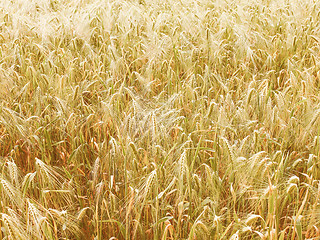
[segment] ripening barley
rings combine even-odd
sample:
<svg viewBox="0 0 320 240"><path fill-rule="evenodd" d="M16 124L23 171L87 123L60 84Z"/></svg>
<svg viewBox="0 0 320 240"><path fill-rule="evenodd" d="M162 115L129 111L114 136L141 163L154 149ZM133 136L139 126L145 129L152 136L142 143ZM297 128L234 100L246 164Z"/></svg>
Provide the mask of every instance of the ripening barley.
<svg viewBox="0 0 320 240"><path fill-rule="evenodd" d="M50 0L10 1L0 0L0 211L0 239L278 239L319 239L320 157L319 141L320 35L320 2L312 0L236 0L230 1L210 0L134 0L130 1L116 0Z"/></svg>

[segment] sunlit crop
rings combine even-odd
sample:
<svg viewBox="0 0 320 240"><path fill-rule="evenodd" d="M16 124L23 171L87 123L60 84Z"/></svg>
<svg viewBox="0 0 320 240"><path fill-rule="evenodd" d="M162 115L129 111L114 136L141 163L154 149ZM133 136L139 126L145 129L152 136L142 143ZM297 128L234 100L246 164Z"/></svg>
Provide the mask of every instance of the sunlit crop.
<svg viewBox="0 0 320 240"><path fill-rule="evenodd" d="M45 239L114 239L189 239L320 239L320 4L317 0L18 0L0 0L0 239L12 240Z"/></svg>

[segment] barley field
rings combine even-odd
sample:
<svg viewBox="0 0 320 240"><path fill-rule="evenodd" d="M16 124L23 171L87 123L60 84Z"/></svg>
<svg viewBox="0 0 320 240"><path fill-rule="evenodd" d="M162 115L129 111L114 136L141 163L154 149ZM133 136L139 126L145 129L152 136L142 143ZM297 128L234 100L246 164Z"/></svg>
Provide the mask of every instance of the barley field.
<svg viewBox="0 0 320 240"><path fill-rule="evenodd" d="M15 0L0 0L0 239L13 240L49 239L87 239L96 240L111 239L197 240L232 239L320 239L320 2L314 0Z"/></svg>

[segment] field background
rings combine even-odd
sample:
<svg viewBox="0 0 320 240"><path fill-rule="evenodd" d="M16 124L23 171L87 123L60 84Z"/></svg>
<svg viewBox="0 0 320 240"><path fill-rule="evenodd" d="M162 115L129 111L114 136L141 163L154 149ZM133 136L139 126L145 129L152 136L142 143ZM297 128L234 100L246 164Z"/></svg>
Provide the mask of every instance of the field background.
<svg viewBox="0 0 320 240"><path fill-rule="evenodd" d="M320 145L320 2L309 0L106 0L0 0L0 239L187 239L320 239L320 167L319 163Z"/></svg>

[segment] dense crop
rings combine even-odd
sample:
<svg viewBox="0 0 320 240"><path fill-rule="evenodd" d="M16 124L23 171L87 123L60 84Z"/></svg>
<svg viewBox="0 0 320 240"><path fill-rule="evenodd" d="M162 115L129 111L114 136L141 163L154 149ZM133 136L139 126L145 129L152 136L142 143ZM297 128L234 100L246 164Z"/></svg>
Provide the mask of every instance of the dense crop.
<svg viewBox="0 0 320 240"><path fill-rule="evenodd" d="M315 0L66 0L0 0L0 239L235 239L320 239L320 212L320 2Z"/></svg>

